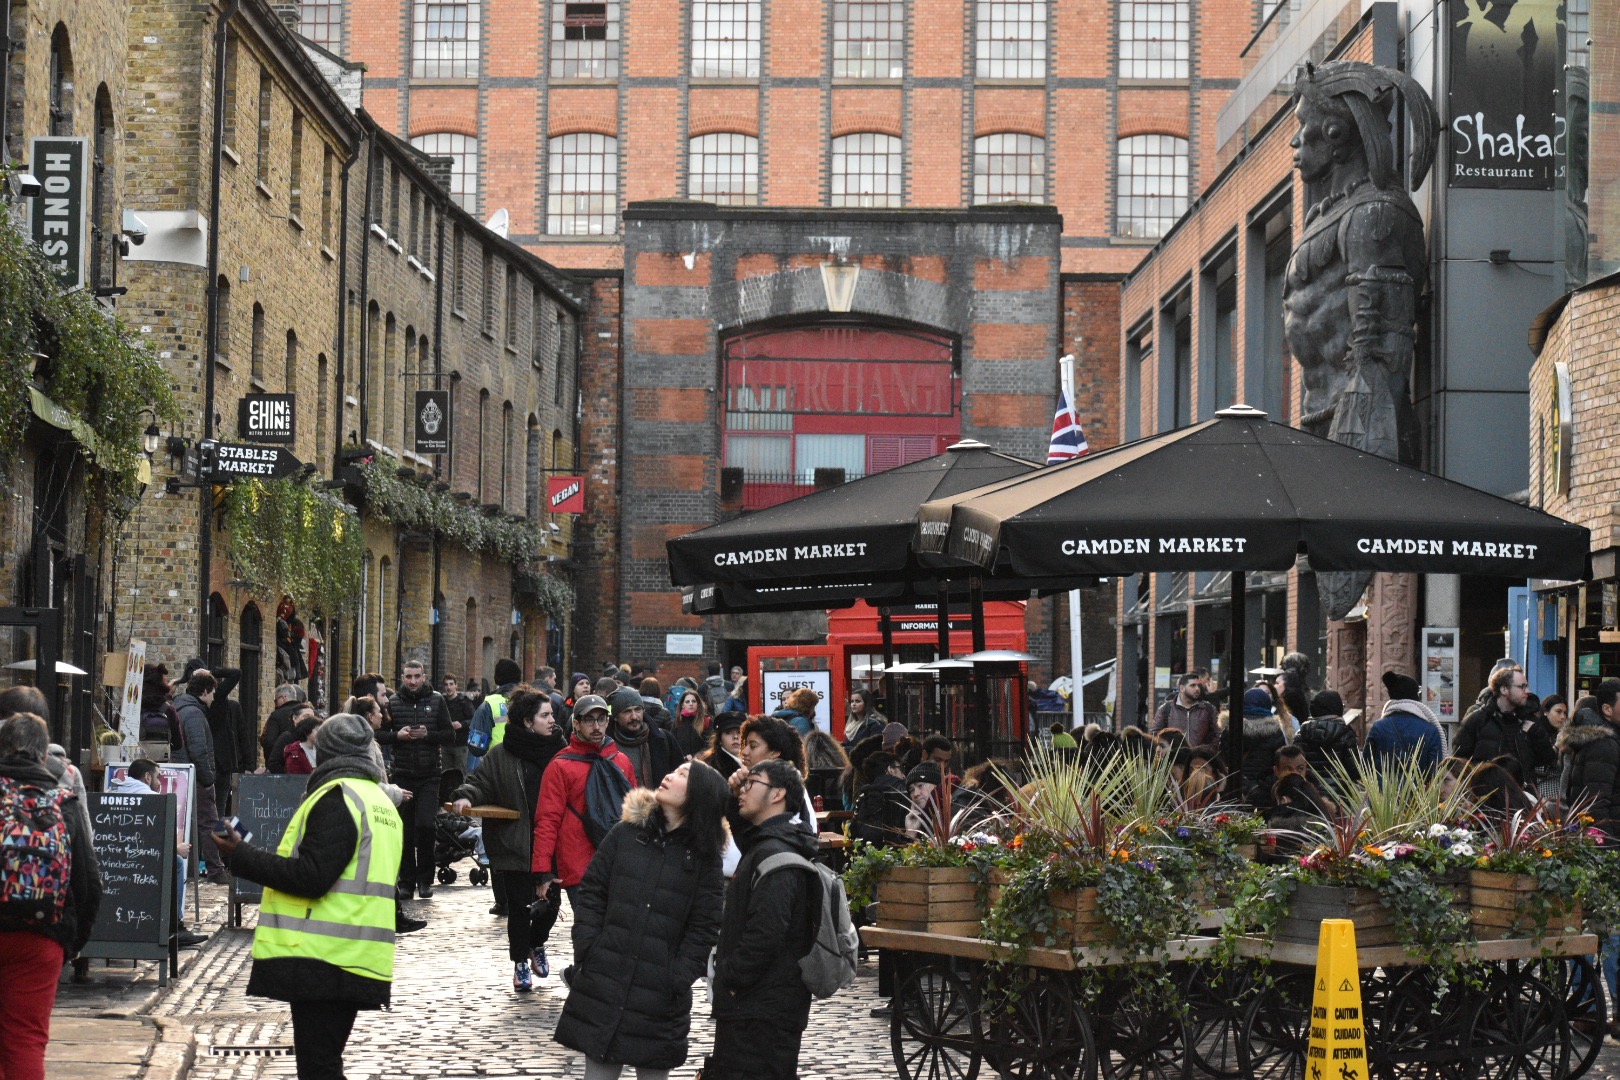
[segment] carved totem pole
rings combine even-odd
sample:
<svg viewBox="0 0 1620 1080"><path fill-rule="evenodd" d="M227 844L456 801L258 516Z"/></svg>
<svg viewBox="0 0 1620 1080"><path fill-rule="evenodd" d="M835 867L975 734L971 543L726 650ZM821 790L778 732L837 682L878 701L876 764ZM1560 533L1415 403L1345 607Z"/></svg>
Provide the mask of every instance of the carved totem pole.
<svg viewBox="0 0 1620 1080"><path fill-rule="evenodd" d="M1425 179L1434 159L1438 118L1427 92L1403 73L1354 60L1304 67L1295 82L1295 165L1305 186L1307 208L1303 229L1286 271L1283 305L1285 339L1301 371L1303 391L1302 429L1409 465L1418 463L1418 430L1409 384L1416 332L1417 300L1426 282L1426 245L1422 221L1408 193ZM1372 611L1367 655L1412 657L1413 589L1375 589L1374 600L1384 597L1407 610ZM1365 592L1370 575L1359 573L1317 574L1319 594L1330 619L1341 620ZM1390 120L1397 98L1404 104L1411 131L1408 177L1398 158ZM1335 661L1361 650L1330 647L1329 671L1345 666ZM1347 703L1360 695L1340 681ZM1389 638L1405 636L1408 648Z"/></svg>

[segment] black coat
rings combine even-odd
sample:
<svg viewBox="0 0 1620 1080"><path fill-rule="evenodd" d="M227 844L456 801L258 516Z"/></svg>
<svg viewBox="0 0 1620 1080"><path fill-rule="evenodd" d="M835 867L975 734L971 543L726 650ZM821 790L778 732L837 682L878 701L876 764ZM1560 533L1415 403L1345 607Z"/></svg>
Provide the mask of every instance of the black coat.
<svg viewBox="0 0 1620 1080"><path fill-rule="evenodd" d="M449 710L442 694L425 687L422 691L414 695L401 688L391 697L390 716L384 728L376 733L376 742L392 749L392 778L415 780L438 778L441 773L440 747L453 745L455 733L451 725ZM398 739L398 731L419 725L427 729L426 737L418 739Z"/></svg>
<svg viewBox="0 0 1620 1080"><path fill-rule="evenodd" d="M61 920L50 928L38 928L31 925L0 923L0 930L30 929L60 944L69 958L77 956L90 937L101 904L102 888L86 809L81 807L71 788L63 787L67 795L60 808L68 831L69 851L71 861L69 888ZM62 786L44 765L28 758L19 756L0 761L0 776L28 786L48 790Z"/></svg>
<svg viewBox="0 0 1620 1080"><path fill-rule="evenodd" d="M298 702L289 702L275 708L267 717L258 739L259 744L265 756L265 765L270 772L280 772L282 768L279 755L275 753L275 746L282 735L293 730L292 716L305 704Z"/></svg>
<svg viewBox="0 0 1620 1080"><path fill-rule="evenodd" d="M1287 744L1287 737L1278 716L1241 717L1243 736L1243 754L1241 764L1244 795L1264 783L1272 776L1276 750Z"/></svg>
<svg viewBox="0 0 1620 1080"><path fill-rule="evenodd" d="M905 781L886 772L864 787L858 796L851 828L851 836L866 843L901 845L909 843L911 838L905 831L906 818L910 808L910 799Z"/></svg>
<svg viewBox="0 0 1620 1080"><path fill-rule="evenodd" d="M360 835L340 789L332 789L311 809L297 854L289 858L242 843L228 861L233 874L294 896L321 897L336 883L356 851ZM391 983L356 975L316 957L282 957L254 961L246 993L284 1001L340 1001L371 1008L389 1004Z"/></svg>
<svg viewBox="0 0 1620 1080"><path fill-rule="evenodd" d="M1351 778L1359 776L1357 739L1354 731L1339 716L1323 716L1306 721L1300 726L1293 743L1304 752L1307 763L1318 783L1333 784L1339 773L1328 762L1336 760Z"/></svg>
<svg viewBox="0 0 1620 1080"><path fill-rule="evenodd" d="M458 693L453 697L445 697L446 706L453 723L460 723L461 727L454 730L454 739L452 745L460 747L468 745L471 721L475 708L472 702L465 694Z"/></svg>
<svg viewBox="0 0 1620 1080"><path fill-rule="evenodd" d="M1452 748L1453 755L1477 762L1488 762L1503 754L1514 757L1529 776L1535 769L1549 767L1556 759L1556 753L1544 730L1532 723L1529 731L1523 730L1523 720L1531 719L1528 713L1522 716L1502 713L1494 697L1465 716Z"/></svg>
<svg viewBox="0 0 1620 1080"><path fill-rule="evenodd" d="M672 1069L687 1058L693 983L704 974L708 953L718 936L723 884L719 854L705 857L694 851L686 829L666 832L652 791L632 791L625 801L622 820L604 840L572 898L575 969L569 994L554 1034L555 1041L598 1060L653 1069Z"/></svg>
<svg viewBox="0 0 1620 1080"><path fill-rule="evenodd" d="M1601 715L1583 708L1571 718L1559 735L1557 747L1563 761L1564 797L1567 804L1578 804L1610 838L1620 839L1620 825L1617 821L1616 787L1620 777L1620 735Z"/></svg>
<svg viewBox="0 0 1620 1080"><path fill-rule="evenodd" d="M228 696L240 685L241 674L239 669L222 667L211 670L218 682L213 701L207 710L214 743L217 770L221 778L237 773L253 771L257 763L255 735L245 716L239 703Z"/></svg>
<svg viewBox="0 0 1620 1080"><path fill-rule="evenodd" d="M811 994L802 979L799 962L813 944L820 903L819 882L805 871L777 870L754 883L754 871L767 856L790 851L812 860L817 856L817 838L791 822L791 811L751 827L733 815L732 826L742 857L726 891L715 969L713 1014L716 1020L763 1020L772 1027L803 1031L808 1022Z"/></svg>
<svg viewBox="0 0 1620 1080"><path fill-rule="evenodd" d="M466 798L474 804L493 804L516 810L522 815L516 820L487 819L482 823L485 849L493 869L528 874L531 870L533 822L545 767L569 742L558 730L546 737L515 723L509 723L502 743L495 746L482 758L479 766L453 794L452 799Z"/></svg>

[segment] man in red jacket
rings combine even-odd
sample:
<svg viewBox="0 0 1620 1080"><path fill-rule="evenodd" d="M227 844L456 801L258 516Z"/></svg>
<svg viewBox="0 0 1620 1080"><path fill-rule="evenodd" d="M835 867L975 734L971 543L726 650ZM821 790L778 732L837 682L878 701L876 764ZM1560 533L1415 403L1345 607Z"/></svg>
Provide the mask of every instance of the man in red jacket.
<svg viewBox="0 0 1620 1080"><path fill-rule="evenodd" d="M574 731L567 749L554 757L543 774L534 823L532 869L536 877L536 896L544 899L559 881L572 902L572 890L580 883L596 849L585 829L587 782L596 757L606 758L623 772L633 787L636 781L633 765L608 736L609 714L607 702L598 695L585 695L576 702L573 715Z"/></svg>

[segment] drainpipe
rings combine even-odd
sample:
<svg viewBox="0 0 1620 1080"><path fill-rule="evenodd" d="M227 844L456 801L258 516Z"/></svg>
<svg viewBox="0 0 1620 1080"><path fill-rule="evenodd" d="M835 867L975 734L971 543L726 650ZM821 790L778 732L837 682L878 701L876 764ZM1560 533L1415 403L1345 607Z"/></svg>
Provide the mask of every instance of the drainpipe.
<svg viewBox="0 0 1620 1080"><path fill-rule="evenodd" d="M339 219L339 270L335 383L338 397L332 461L335 474L344 444L346 420L347 309L347 304L350 188L351 170L358 160L365 141L360 139L353 152L342 164ZM358 620L354 618L355 627L351 633L350 656L351 677L361 672L355 650L357 642L351 635L358 632ZM336 665L328 661L328 671L335 671ZM342 640L334 629L334 641ZM317 446L317 454L324 452Z"/></svg>
<svg viewBox="0 0 1620 1080"><path fill-rule="evenodd" d="M368 381L369 331L369 233L372 215L372 203L371 198L376 161L374 150L375 127L367 122L367 133L363 140L367 161L362 217L359 225L361 245L359 274L360 278L360 293L357 316L361 321L360 337L359 376L357 383L357 394L359 401L359 448L363 449L368 432ZM351 635L351 653L354 658L354 669L357 674L366 670L364 659L360 654L361 630L361 616L356 616ZM357 161L361 151L358 147L355 155Z"/></svg>
<svg viewBox="0 0 1620 1080"><path fill-rule="evenodd" d="M216 380L214 359L218 352L219 318L219 261L221 197L225 131L227 42L229 24L239 9L241 0L227 0L214 33L215 57L215 80L206 294L207 304L204 358L205 377L203 439L212 439L214 435ZM213 505L212 483L199 487L199 566L198 655L206 655L208 612L211 584Z"/></svg>
<svg viewBox="0 0 1620 1080"><path fill-rule="evenodd" d="M434 366L434 388L439 390L443 364L443 332L446 222L449 200L441 200L438 205L436 245L433 360ZM442 550L440 534L435 530L432 539L433 563L433 582L430 603L435 621L430 628L430 673L435 683L440 685L444 673L442 651L443 624L444 612L439 608L442 578ZM440 480L443 455L434 455L434 479ZM451 434L454 439L453 408L449 419L452 425Z"/></svg>

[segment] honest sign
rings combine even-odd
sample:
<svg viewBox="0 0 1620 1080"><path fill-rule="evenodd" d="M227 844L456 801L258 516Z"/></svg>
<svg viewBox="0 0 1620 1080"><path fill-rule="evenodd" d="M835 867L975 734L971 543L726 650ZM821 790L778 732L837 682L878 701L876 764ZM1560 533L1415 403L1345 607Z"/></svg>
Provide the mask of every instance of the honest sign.
<svg viewBox="0 0 1620 1080"><path fill-rule="evenodd" d="M292 443L295 438L295 394L249 394L239 400L239 438L250 441L280 443Z"/></svg>
<svg viewBox="0 0 1620 1080"><path fill-rule="evenodd" d="M30 234L65 289L75 289L86 285L86 271L88 224L89 156L86 138L36 137L31 142L31 173L42 183L43 193L30 201Z"/></svg>

